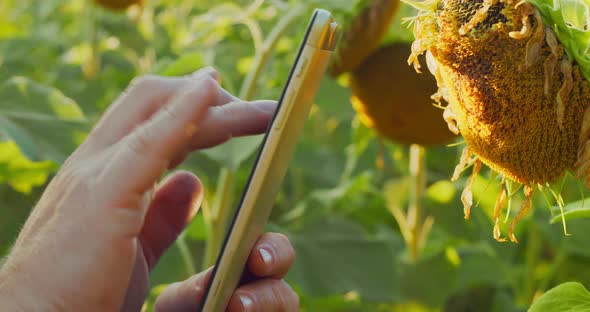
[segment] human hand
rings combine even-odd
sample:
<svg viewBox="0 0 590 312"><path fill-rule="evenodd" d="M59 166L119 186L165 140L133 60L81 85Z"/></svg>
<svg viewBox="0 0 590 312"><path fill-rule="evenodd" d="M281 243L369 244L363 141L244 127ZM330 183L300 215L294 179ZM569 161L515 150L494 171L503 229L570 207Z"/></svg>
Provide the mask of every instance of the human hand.
<svg viewBox="0 0 590 312"><path fill-rule="evenodd" d="M139 311L148 291L148 274L163 253L187 224L198 209L202 196L202 187L197 177L189 173L177 173L155 187L156 182L164 172L177 166L190 151L216 145L236 136L256 134L265 130L275 108L274 102L262 101L247 103L240 101L219 86L217 73L208 67L188 77L168 78L149 76L135 80L128 89L110 108L82 144L67 160L49 185L24 226L0 273L0 302L4 309L19 311ZM280 279L292 262L293 252L288 242L278 236L269 235L262 238L258 246L273 246L273 261L262 268L253 263L260 254L256 248L250 258L250 271L263 279L242 287L242 294L250 294L254 304L267 304L264 294L272 293L281 304L275 310L288 310L285 304L297 304L296 295ZM162 310L183 306L183 300L191 300L173 289L184 289L193 282L202 286L203 274L166 290L158 302ZM255 311L250 309L242 310L232 297L231 311Z"/></svg>
<svg viewBox="0 0 590 312"><path fill-rule="evenodd" d="M284 235L273 233L266 233L258 240L249 256L247 265L248 269L243 278L246 282L235 291L229 302L227 312L280 311L299 311L299 299L293 291L282 279L288 271L294 259L294 251L289 241ZM196 311L202 302L206 284L210 278L211 269L194 276L185 281L169 285L158 298L155 305L155 312L182 311Z"/></svg>

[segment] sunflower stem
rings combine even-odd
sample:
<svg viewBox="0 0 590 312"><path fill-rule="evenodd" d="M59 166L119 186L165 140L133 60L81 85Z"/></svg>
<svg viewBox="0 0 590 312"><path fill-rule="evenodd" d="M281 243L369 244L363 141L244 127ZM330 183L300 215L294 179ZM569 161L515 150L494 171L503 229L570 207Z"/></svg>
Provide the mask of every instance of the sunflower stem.
<svg viewBox="0 0 590 312"><path fill-rule="evenodd" d="M528 237L525 257L526 267L525 285L523 297L525 303L529 303L533 300L535 292L535 271L539 254L541 247L541 242L539 238L539 234L534 223L530 223L528 230Z"/></svg>
<svg viewBox="0 0 590 312"><path fill-rule="evenodd" d="M563 244L558 247L558 248L554 258L549 269L543 278L538 284L538 286L535 295L540 294L544 292L548 289L551 282L555 277L556 272L560 267L567 259L567 253Z"/></svg>
<svg viewBox="0 0 590 312"><path fill-rule="evenodd" d="M260 50L256 52L253 66L246 76L240 92L239 97L244 100L250 100L253 96L259 79L263 69L272 55L277 44L292 24L304 11L304 6L298 5L288 12L275 26L272 31L264 41Z"/></svg>
<svg viewBox="0 0 590 312"><path fill-rule="evenodd" d="M197 273L196 266L189 248L186 238L185 233L182 233L176 241L176 245L179 251L182 260L184 264L187 276L191 276Z"/></svg>
<svg viewBox="0 0 590 312"><path fill-rule="evenodd" d="M94 4L89 2L84 5L84 12L86 20L87 26L87 33L88 43L90 47L90 53L87 58L82 65L82 69L85 79L91 79L95 77L99 69L100 65L100 56L99 51L100 41L97 22L98 14L101 12L95 8Z"/></svg>
<svg viewBox="0 0 590 312"><path fill-rule="evenodd" d="M208 228L209 230L205 253L205 257L203 263L203 270L211 266L215 263L225 236L231 215L231 206L233 201L234 179L234 171L227 168L222 168L220 172L219 179L215 196L216 196L215 201L211 208L208 223Z"/></svg>

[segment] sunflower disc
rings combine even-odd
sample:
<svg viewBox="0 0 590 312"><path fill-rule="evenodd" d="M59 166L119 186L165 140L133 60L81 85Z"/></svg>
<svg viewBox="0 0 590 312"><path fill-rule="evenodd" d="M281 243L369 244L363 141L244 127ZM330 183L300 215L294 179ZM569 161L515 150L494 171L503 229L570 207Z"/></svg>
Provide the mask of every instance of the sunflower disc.
<svg viewBox="0 0 590 312"><path fill-rule="evenodd" d="M377 131L380 136L393 141L406 144L434 145L447 143L455 135L450 132L441 116L442 110L434 106L431 96L437 89L436 80L430 75L418 74L408 65L406 60L411 51L409 43L396 43L380 49L370 56L351 76L352 104L364 125Z"/></svg>

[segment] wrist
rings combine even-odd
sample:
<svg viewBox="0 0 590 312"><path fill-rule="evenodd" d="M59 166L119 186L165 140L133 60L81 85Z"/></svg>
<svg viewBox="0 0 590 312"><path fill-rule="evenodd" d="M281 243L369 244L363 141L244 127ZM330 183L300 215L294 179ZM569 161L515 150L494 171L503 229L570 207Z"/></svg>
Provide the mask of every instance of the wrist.
<svg viewBox="0 0 590 312"><path fill-rule="evenodd" d="M53 311L48 304L41 299L42 297L32 288L30 288L22 283L20 283L17 277L7 272L4 267L0 267L0 306L2 307L2 311Z"/></svg>
<svg viewBox="0 0 590 312"><path fill-rule="evenodd" d="M13 288L10 284L10 278L4 271L0 266L0 306L10 311L21 311L24 309L18 305L16 301L15 292Z"/></svg>

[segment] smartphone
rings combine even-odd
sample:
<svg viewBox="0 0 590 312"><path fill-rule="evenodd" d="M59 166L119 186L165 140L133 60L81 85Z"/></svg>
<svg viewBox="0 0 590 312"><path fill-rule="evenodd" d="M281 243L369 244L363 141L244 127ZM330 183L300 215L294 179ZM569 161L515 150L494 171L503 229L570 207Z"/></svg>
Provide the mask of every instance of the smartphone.
<svg viewBox="0 0 590 312"><path fill-rule="evenodd" d="M329 60L338 40L338 25L328 11L316 9L313 13L302 42L279 101L277 109L267 130L262 144L257 156L237 209L227 233L219 256L213 269L210 281L206 287L204 298L200 311L207 312L225 311L231 297L240 282L248 257L258 238L262 235L289 164L298 138L303 128L311 107L313 99L326 70Z"/></svg>

